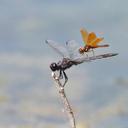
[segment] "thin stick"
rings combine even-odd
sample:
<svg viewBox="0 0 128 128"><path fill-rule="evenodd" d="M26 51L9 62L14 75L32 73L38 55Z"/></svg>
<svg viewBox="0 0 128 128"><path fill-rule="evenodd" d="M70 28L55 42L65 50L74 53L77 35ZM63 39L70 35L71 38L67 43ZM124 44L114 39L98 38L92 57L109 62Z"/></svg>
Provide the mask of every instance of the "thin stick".
<svg viewBox="0 0 128 128"><path fill-rule="evenodd" d="M68 116L70 124L71 124L71 128L76 128L75 119L75 117L73 111L67 98L65 92L64 88L59 80L59 79L54 72L52 72L52 76L55 82L57 83L56 86L59 92L61 98L64 105L64 108Z"/></svg>

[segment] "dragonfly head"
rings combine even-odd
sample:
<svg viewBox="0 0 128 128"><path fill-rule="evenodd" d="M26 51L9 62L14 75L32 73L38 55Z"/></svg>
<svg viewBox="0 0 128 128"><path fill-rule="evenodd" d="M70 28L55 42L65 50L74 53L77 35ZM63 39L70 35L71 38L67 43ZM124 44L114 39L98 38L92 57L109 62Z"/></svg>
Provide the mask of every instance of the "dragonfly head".
<svg viewBox="0 0 128 128"><path fill-rule="evenodd" d="M84 50L81 46L79 49L79 53L82 54L84 53Z"/></svg>
<svg viewBox="0 0 128 128"><path fill-rule="evenodd" d="M58 65L56 63L52 63L50 66L51 70L54 71L58 70Z"/></svg>

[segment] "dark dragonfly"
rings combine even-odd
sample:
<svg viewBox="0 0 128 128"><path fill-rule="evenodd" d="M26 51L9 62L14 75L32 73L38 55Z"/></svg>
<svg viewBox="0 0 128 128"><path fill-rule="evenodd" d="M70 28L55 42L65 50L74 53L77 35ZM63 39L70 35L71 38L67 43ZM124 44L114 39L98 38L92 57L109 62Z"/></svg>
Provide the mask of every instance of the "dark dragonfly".
<svg viewBox="0 0 128 128"><path fill-rule="evenodd" d="M51 63L50 67L53 72L58 71L59 71L59 77L57 78L62 79L63 79L64 76L65 80L63 86L64 87L68 80L68 78L65 72L65 70L71 67L71 66L80 64L84 62L89 62L93 60L105 58L110 57L117 55L117 53L110 53L96 56L88 57L80 54L78 51L79 48L77 43L73 40L68 41L67 40L66 45L65 47L60 45L60 44L54 41L50 40L46 40L45 42L59 54L63 57L62 60L57 63L53 62L54 63Z"/></svg>

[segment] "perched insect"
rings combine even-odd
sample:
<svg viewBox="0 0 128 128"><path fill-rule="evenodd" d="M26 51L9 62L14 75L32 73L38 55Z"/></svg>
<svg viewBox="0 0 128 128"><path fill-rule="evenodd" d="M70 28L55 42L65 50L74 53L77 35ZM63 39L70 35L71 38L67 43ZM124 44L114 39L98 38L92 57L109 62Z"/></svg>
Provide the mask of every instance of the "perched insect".
<svg viewBox="0 0 128 128"><path fill-rule="evenodd" d="M95 33L93 32L88 33L84 28L80 30L83 40L85 46L80 48L79 47L79 52L80 54L84 54L84 53L89 51L91 48L93 52L93 56L94 54L93 48L94 49L95 48L104 47L108 47L109 45L108 44L102 45L98 45L99 42L100 44L101 40L102 42L104 38L101 38L97 37Z"/></svg>
<svg viewBox="0 0 128 128"><path fill-rule="evenodd" d="M53 72L58 71L59 71L59 75L58 77L59 79L63 79L63 76L65 80L63 86L65 86L65 85L68 80L68 78L65 72L65 70L71 67L71 66L80 64L84 62L90 62L92 60L100 59L113 56L118 55L115 53L110 53L96 56L90 57L83 56L80 54L79 53L77 48L75 44L77 43L73 40L66 42L66 47L64 47L57 43L51 40L46 40L45 42L58 53L63 57L62 60L57 63L53 62L52 64L51 62L50 68Z"/></svg>

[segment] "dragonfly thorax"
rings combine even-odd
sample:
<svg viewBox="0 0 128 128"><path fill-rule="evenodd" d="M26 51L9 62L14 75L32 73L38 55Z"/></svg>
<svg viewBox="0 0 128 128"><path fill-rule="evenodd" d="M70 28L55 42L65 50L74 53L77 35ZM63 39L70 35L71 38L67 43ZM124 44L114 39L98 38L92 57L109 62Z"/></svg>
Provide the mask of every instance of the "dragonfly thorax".
<svg viewBox="0 0 128 128"><path fill-rule="evenodd" d="M84 48L84 51L87 52L88 52L91 47L88 45L87 44Z"/></svg>

